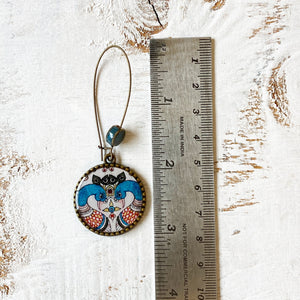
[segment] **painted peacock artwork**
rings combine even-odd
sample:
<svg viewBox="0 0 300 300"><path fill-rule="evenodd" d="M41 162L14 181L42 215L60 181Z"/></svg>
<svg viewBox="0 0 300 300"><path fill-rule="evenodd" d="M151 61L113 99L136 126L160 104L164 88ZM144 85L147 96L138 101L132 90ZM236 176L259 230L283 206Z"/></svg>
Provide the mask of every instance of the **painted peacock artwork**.
<svg viewBox="0 0 300 300"><path fill-rule="evenodd" d="M103 167L87 174L79 184L76 193L75 203L80 219L91 229L103 233L114 233L122 231L136 222L142 214L143 208L143 187L136 176L123 169L116 167Z"/></svg>

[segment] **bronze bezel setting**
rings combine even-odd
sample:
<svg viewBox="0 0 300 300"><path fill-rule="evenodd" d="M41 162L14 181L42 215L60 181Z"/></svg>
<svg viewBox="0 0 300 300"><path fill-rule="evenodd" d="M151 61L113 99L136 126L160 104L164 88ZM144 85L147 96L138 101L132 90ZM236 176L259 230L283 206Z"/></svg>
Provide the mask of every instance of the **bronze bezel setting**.
<svg viewBox="0 0 300 300"><path fill-rule="evenodd" d="M120 164L114 163L104 163L91 168L81 177L77 184L74 192L73 201L75 211L77 216L82 224L88 229L94 233L95 233L102 236L115 236L123 234L127 232L137 225L144 213L146 204L146 195L144 186L141 180L137 175L136 173L132 171L129 167L126 167ZM109 167L114 167L122 169L127 172L136 179L137 183L140 185L142 193L142 206L139 215L134 222L127 227L119 231L108 233L110 232L102 232L98 230L96 230L91 227L83 220L79 214L76 203L76 197L78 190L79 185L86 176L95 171L102 168L111 168Z"/></svg>

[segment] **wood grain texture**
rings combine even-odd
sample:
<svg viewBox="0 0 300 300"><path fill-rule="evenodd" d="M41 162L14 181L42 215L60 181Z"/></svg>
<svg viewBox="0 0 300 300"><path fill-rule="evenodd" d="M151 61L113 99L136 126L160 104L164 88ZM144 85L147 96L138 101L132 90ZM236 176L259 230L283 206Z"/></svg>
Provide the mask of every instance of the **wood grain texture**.
<svg viewBox="0 0 300 300"><path fill-rule="evenodd" d="M205 2L213 3L213 5L211 9L213 10L217 10L222 8L225 4L225 0L205 0Z"/></svg>
<svg viewBox="0 0 300 300"><path fill-rule="evenodd" d="M148 0L136 1L123 1L119 0L110 2L110 5L102 1L96 1L91 3L87 8L87 12L98 18L105 18L112 26L116 26L123 37L122 43L135 48L144 52L149 52L149 42L151 35L159 33L167 26L167 22L169 7L169 1Z"/></svg>
<svg viewBox="0 0 300 300"><path fill-rule="evenodd" d="M25 3L14 1L2 1L0 5L0 103L1 107L0 156L0 291L3 299L121 299L127 300L154 299L153 229L151 184L152 176L151 145L149 37L170 37L211 36L214 40L216 142L216 166L219 239L220 295L222 300L265 300L299 299L300 260L299 255L299 222L300 118L299 90L300 48L300 8L297 0L231 0L143 1L129 0L105 1L77 0L71 3L47 0L43 2L30 0ZM121 163L132 167L144 181L149 202L143 220L134 230L122 236L110 239L93 235L80 224L73 210L72 197L76 183L85 171L100 162L92 102L92 83L95 64L101 52L106 46L115 43L123 46L129 54L133 72L132 99L124 126L127 131L126 141L116 150ZM119 122L121 114L119 107L124 107L128 79L126 63L119 52L111 52L103 62L99 91L104 130Z"/></svg>
<svg viewBox="0 0 300 300"><path fill-rule="evenodd" d="M290 115L289 102L287 96L286 74L282 66L282 64L286 61L285 57L281 62L279 62L277 66L272 69L272 73L269 82L268 91L270 96L269 107L272 112L274 117L277 121L279 123L284 126L290 126Z"/></svg>
<svg viewBox="0 0 300 300"><path fill-rule="evenodd" d="M0 177L1 181L0 186L0 221L1 225L0 248L0 276L1 280L0 291L1 296L8 295L14 291L14 281L10 278L10 273L14 265L29 262L28 241L28 237L22 225L22 220L19 220L20 217L26 217L23 215L22 204L18 200L14 191L19 180L25 180L32 173L37 172L41 165L42 164L34 164L24 155L20 155L10 147L10 144L14 142L12 136L14 132L10 127L4 125L0 138L2 146L0 150L0 164L1 168Z"/></svg>

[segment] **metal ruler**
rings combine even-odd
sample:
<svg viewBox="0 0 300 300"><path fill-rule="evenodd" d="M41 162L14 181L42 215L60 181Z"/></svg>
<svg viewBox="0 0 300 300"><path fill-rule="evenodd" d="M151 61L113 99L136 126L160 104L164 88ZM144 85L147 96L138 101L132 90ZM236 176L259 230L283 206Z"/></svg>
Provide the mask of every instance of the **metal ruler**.
<svg viewBox="0 0 300 300"><path fill-rule="evenodd" d="M193 299L208 300L217 298L216 241L214 187L213 118L212 95L212 47L210 38L172 38L168 39L151 39L150 45L152 124L153 164L155 256L156 299L175 299L182 300Z"/></svg>

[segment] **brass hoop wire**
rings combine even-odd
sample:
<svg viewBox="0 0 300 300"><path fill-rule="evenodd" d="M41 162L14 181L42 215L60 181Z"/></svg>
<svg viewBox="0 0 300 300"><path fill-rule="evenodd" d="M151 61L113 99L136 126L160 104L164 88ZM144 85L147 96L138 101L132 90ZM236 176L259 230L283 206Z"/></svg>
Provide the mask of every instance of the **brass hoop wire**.
<svg viewBox="0 0 300 300"><path fill-rule="evenodd" d="M101 152L101 160L107 160L106 162L113 163L115 162L115 157L112 151L113 151L114 143L115 138L121 130L123 125L129 104L131 94L132 82L132 75L130 62L128 57L124 49L117 45L111 45L104 50L100 56L96 65L94 76L93 94L94 98L94 107L96 123L100 145L98 147L100 148ZM104 54L111 48L116 48L122 51L122 52L125 56L128 65L129 73L129 88L127 100L123 116L118 130L115 134L112 140L112 146L110 147L106 147L105 144L105 140L101 135L101 126L99 110L98 101L97 87L98 75L97 77L98 72L98 68L101 60ZM110 151L109 153L105 155L104 159L103 159L103 155L104 151L109 149ZM110 157L111 159L108 158Z"/></svg>

